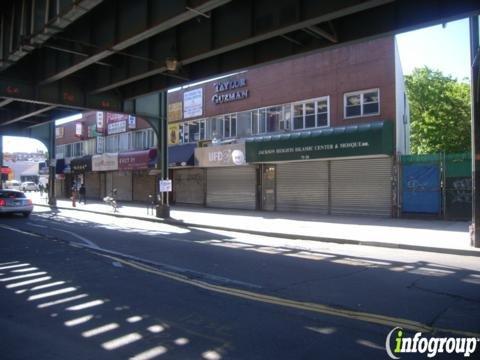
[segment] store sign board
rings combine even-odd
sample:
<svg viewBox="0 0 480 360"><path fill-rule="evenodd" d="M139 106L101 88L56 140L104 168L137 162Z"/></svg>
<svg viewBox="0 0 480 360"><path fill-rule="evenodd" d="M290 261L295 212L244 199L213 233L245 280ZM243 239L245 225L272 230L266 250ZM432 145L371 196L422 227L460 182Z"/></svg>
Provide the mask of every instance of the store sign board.
<svg viewBox="0 0 480 360"><path fill-rule="evenodd" d="M56 127L55 130L55 136L57 139L65 137L64 136L64 129L65 131L64 127Z"/></svg>
<svg viewBox="0 0 480 360"><path fill-rule="evenodd" d="M103 133L105 127L104 118L104 113L102 112L96 112L96 126L97 130L99 133Z"/></svg>
<svg viewBox="0 0 480 360"><path fill-rule="evenodd" d="M392 155L393 151L392 138L392 128L390 123L385 123L383 126L360 131L341 131L319 134L311 134L307 136L294 136L294 134L284 138L280 136L263 140L249 141L246 142L246 160L250 163L302 160L325 158L359 156L383 154L388 155Z"/></svg>
<svg viewBox="0 0 480 360"><path fill-rule="evenodd" d="M167 119L168 117L168 122L174 122L181 121L182 119L182 102L181 101L168 104L168 112Z"/></svg>
<svg viewBox="0 0 480 360"><path fill-rule="evenodd" d="M179 124L169 124L168 127L168 145L174 145L178 144L180 140L179 136Z"/></svg>
<svg viewBox="0 0 480 360"><path fill-rule="evenodd" d="M118 170L118 154L116 153L104 153L104 154L92 156L92 170L95 171L113 171Z"/></svg>
<svg viewBox="0 0 480 360"><path fill-rule="evenodd" d="M129 115L128 118L128 129L136 129L136 117L131 115Z"/></svg>
<svg viewBox="0 0 480 360"><path fill-rule="evenodd" d="M203 88L199 88L189 91L185 92L183 95L183 116L185 119L200 116L202 116L203 112Z"/></svg>
<svg viewBox="0 0 480 360"><path fill-rule="evenodd" d="M75 136L78 137L82 137L83 133L83 124L81 122L77 122L76 124L75 122Z"/></svg>
<svg viewBox="0 0 480 360"><path fill-rule="evenodd" d="M127 171L131 170L135 170L148 169L150 163L155 156L156 152L153 150L147 150L145 151L140 151L124 153L119 153L118 158L118 166L119 170Z"/></svg>
<svg viewBox="0 0 480 360"><path fill-rule="evenodd" d="M232 79L224 80L217 82L213 84L215 92L211 99L214 104L220 104L245 99L249 97L249 89L244 89L247 85L247 80L244 78L240 78L238 79Z"/></svg>
<svg viewBox="0 0 480 360"><path fill-rule="evenodd" d="M229 145L213 146L207 147L195 148L195 165L201 167L213 167L236 166L246 165L245 156L245 144L231 144Z"/></svg>
<svg viewBox="0 0 480 360"><path fill-rule="evenodd" d="M108 124L107 127L108 131L107 129L109 135L114 134L122 133L127 131L127 121L125 120L120 120L122 121L113 122Z"/></svg>
<svg viewBox="0 0 480 360"><path fill-rule="evenodd" d="M103 136L97 136L96 141L96 152L97 154L101 154L105 152L105 137Z"/></svg>
<svg viewBox="0 0 480 360"><path fill-rule="evenodd" d="M90 156L85 156L81 158L76 158L71 160L70 167L72 172L79 173L88 172L92 170L92 157Z"/></svg>

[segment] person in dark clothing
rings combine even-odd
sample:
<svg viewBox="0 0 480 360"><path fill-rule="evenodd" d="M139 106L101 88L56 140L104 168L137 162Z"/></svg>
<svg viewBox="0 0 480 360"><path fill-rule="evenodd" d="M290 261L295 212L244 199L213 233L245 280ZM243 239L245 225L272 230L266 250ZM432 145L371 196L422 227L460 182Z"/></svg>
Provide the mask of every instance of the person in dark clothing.
<svg viewBox="0 0 480 360"><path fill-rule="evenodd" d="M83 199L83 202L85 205L86 203L86 189L84 184L82 183L80 188L79 191L79 203L81 203Z"/></svg>

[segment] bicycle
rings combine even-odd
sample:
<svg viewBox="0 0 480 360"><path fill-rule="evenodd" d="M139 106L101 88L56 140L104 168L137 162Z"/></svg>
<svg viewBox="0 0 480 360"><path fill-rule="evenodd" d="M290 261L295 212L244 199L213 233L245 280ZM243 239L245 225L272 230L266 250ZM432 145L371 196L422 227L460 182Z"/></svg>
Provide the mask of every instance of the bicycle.
<svg viewBox="0 0 480 360"><path fill-rule="evenodd" d="M116 198L117 198L117 190L115 189L113 189L109 196L104 197L103 201L112 207L114 213L118 212L118 206Z"/></svg>

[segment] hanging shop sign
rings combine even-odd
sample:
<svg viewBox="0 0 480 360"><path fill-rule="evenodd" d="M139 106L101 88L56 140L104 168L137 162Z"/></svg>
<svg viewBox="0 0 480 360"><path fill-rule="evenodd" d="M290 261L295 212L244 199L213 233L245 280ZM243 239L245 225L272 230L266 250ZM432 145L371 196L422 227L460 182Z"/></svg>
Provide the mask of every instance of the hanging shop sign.
<svg viewBox="0 0 480 360"><path fill-rule="evenodd" d="M168 122L174 122L181 121L182 119L182 102L180 101L168 104L168 112L167 114Z"/></svg>
<svg viewBox="0 0 480 360"><path fill-rule="evenodd" d="M80 158L71 159L70 166L72 172L77 173L81 173L88 172L92 171L92 156L88 155Z"/></svg>
<svg viewBox="0 0 480 360"><path fill-rule="evenodd" d="M118 169L123 171L149 169L148 168L153 166L155 161L156 155L156 149L151 149L144 151L140 151L121 153L118 154Z"/></svg>
<svg viewBox="0 0 480 360"><path fill-rule="evenodd" d="M96 129L98 133L103 134L104 130L105 130L104 113L102 112L96 112Z"/></svg>
<svg viewBox="0 0 480 360"><path fill-rule="evenodd" d="M195 165L201 167L213 167L236 166L246 165L245 156L245 144L229 144L231 145L213 146L209 147L195 148Z"/></svg>
<svg viewBox="0 0 480 360"><path fill-rule="evenodd" d="M116 153L104 153L104 154L92 156L92 170L95 171L113 171L118 170L118 154Z"/></svg>
<svg viewBox="0 0 480 360"><path fill-rule="evenodd" d="M83 124L81 122L77 122L76 124L75 122L75 136L78 137L82 137L83 135Z"/></svg>
<svg viewBox="0 0 480 360"><path fill-rule="evenodd" d="M183 97L183 116L185 119L200 116L202 116L203 112L203 88L199 88L190 91L184 92Z"/></svg>
<svg viewBox="0 0 480 360"><path fill-rule="evenodd" d="M101 154L105 152L105 137L103 136L97 136L96 141L96 152L97 154Z"/></svg>
<svg viewBox="0 0 480 360"><path fill-rule="evenodd" d="M388 121L366 124L306 132L246 139L246 161L250 163L303 160L323 158L361 156L382 154L393 155L393 132L392 123Z"/></svg>
<svg viewBox="0 0 480 360"><path fill-rule="evenodd" d="M220 81L213 84L215 92L211 99L214 104L220 104L240 100L248 98L249 94L249 89L242 89L247 86L247 80L244 78L230 80Z"/></svg>

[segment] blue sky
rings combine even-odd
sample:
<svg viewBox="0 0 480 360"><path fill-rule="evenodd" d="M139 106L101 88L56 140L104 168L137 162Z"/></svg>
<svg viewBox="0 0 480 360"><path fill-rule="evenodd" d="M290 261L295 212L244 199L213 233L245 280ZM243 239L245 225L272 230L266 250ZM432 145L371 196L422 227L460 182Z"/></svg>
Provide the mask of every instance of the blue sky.
<svg viewBox="0 0 480 360"><path fill-rule="evenodd" d="M470 77L469 52L469 26L468 19L464 19L457 21L448 23L444 26L439 25L397 35L397 39L403 71L406 75L411 73L415 67L427 66L433 69L439 70L446 75L450 75L460 81ZM26 138L25 139L8 137L4 137L4 152L36 151L38 149L46 150L40 142Z"/></svg>
<svg viewBox="0 0 480 360"><path fill-rule="evenodd" d="M410 74L415 67L420 67L424 65L442 72L446 75L450 75L460 81L466 78L470 79L469 24L468 19L463 19L458 21L447 23L445 27L439 25L397 35L397 42L399 49L402 66L404 74Z"/></svg>

